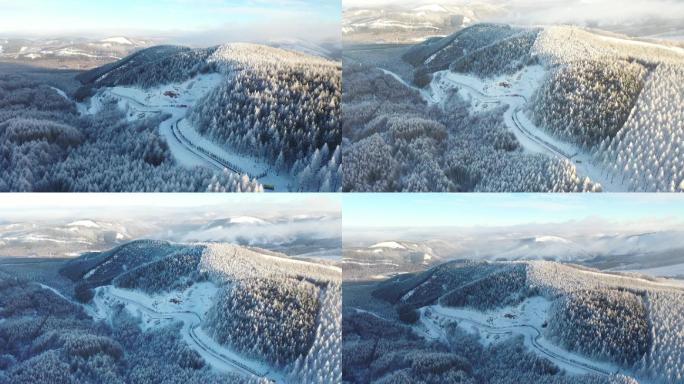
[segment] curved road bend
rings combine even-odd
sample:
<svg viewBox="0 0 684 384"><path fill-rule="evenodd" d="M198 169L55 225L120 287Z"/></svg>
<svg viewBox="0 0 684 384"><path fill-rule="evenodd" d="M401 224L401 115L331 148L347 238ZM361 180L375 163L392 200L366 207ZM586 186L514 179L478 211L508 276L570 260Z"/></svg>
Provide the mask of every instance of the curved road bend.
<svg viewBox="0 0 684 384"><path fill-rule="evenodd" d="M469 323L479 328L486 328L489 334L510 335L517 333L525 336L530 336L530 340L532 347L553 361L558 361L585 371L589 373L594 373L604 375L609 375L613 373L606 370L600 367L590 365L585 363L557 353L548 349L539 343L539 340L542 336L542 332L534 326L525 324L515 326L497 327L470 319L440 312L434 308L430 309L441 316L462 322ZM351 308L360 313L366 313L385 321L393 321L373 312L355 307ZM434 323L433 319L423 314L421 318L432 323L437 328L442 328ZM521 332L521 329L531 330L535 335L530 335L529 332ZM430 334L429 327L427 333ZM440 336L435 335L438 339Z"/></svg>
<svg viewBox="0 0 684 384"><path fill-rule="evenodd" d="M479 328L485 328L488 332L496 334L504 334L517 333L525 336L529 336L530 342L533 348L553 361L557 361L570 366L583 370L587 372L606 376L614 373L596 365L592 365L585 362L576 360L569 356L562 355L551 350L542 345L539 341L542 337L542 332L537 328L528 324L523 324L511 326L498 327L471 319L444 313L433 307L431 310L441 316L456 320L457 321L471 324ZM430 317L423 317L428 319Z"/></svg>
<svg viewBox="0 0 684 384"><path fill-rule="evenodd" d="M170 130L172 134L179 144L185 149L212 167L222 171L225 168L237 174L241 174L233 167L215 159L211 155L207 155L201 151L194 148L194 145L188 145L189 141L183 135L178 127L178 121L185 119L181 117L171 122ZM151 105L147 105L129 96L120 94L110 89L109 92L115 96L126 100L132 103L143 112L158 113L162 113L161 107L176 107L173 105L157 106ZM218 158L217 155L204 148L202 148L206 153L210 153Z"/></svg>
<svg viewBox="0 0 684 384"><path fill-rule="evenodd" d="M519 94L503 94L499 96L488 95L472 86L450 78L444 79L441 80L451 83L455 86L467 89L472 94L476 96L481 103L500 104L506 103L509 107L506 113L510 112L511 120L513 124L508 124L513 130L518 132L537 144L551 154L564 159L571 160L574 155L569 155L554 145L534 134L521 123L518 114L522 112L521 105L527 102L527 98ZM427 91L408 83L395 73L383 68L378 68L384 73L391 76L404 85L417 91L430 103L435 104L441 100L436 99L433 95L432 89ZM518 99L522 102L505 102L506 97L513 100ZM433 87L431 82L430 88Z"/></svg>
<svg viewBox="0 0 684 384"><path fill-rule="evenodd" d="M135 305L152 318L159 319L174 319L181 320L185 326L182 331L187 331L189 338L195 343L197 348L212 356L214 358L232 367L237 371L246 374L270 379L273 382L277 382L273 379L268 377L268 372L263 373L258 372L244 364L226 355L219 350L214 349L205 343L197 336L196 332L200 325L201 319L200 315L195 312L187 311L160 312L132 299L121 296L111 292L107 292L108 295L118 300Z"/></svg>
<svg viewBox="0 0 684 384"><path fill-rule="evenodd" d="M532 148L527 148L536 152L544 152L552 156L572 162L574 158L581 154L578 152L571 154L555 145L534 132L538 127L530 128L523 123L520 118L522 111L522 106L527 102L527 98L523 95L511 93L494 96L486 94L470 85L461 82L456 79L451 78L441 79L456 86L464 88L468 90L483 103L492 103L507 104L509 107L504 114L504 122L516 136L523 147L525 147L524 140L536 147L536 151ZM576 168L583 170L582 173L589 176L595 181L601 184L605 188L610 187L610 190L619 191L625 190L624 186L605 180L603 176L603 171L597 170L592 171L587 167L575 164ZM408 83L392 72L386 69L378 68L383 72L393 77L405 85L420 92L426 101L433 104L438 103L440 100L434 97L432 88L433 83L430 84L430 91L418 88Z"/></svg>

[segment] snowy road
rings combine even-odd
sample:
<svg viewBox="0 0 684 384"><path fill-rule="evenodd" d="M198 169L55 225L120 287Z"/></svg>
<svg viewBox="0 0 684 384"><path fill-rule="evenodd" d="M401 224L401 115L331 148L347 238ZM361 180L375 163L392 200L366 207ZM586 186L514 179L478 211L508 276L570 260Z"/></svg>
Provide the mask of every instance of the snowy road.
<svg viewBox="0 0 684 384"><path fill-rule="evenodd" d="M573 144L560 141L536 126L527 118L523 111L524 107L533 91L534 82L538 80L539 70L530 70L528 77L518 75L518 82L523 83L527 82L530 84L508 84L512 88L518 86L519 92L509 92L505 88L495 86L499 80L488 81L472 76L452 72L448 70L433 73L433 79L426 89L422 89L408 83L396 74L388 70L379 68L384 73L391 76L406 86L418 91L429 104L441 104L448 95L448 90L456 88L464 96L468 97L480 104L489 104L507 105L508 109L504 113L504 122L525 150L532 153L540 153L555 157L573 163L579 174L589 177L592 181L600 183L605 191L620 192L627 191L627 187L614 181L606 178L604 170L598 168L592 164L593 160L590 154L585 153ZM496 93L486 93L484 89L495 89Z"/></svg>
<svg viewBox="0 0 684 384"><path fill-rule="evenodd" d="M616 368L604 363L596 362L578 355L568 352L544 342L542 332L537 326L529 324L520 324L501 326L487 323L474 318L455 314L447 308L438 305L429 307L431 313L436 314L443 318L457 321L460 327L468 325L483 333L506 336L515 334L522 335L525 339L525 344L538 354L547 358L559 366L575 373L580 373L608 375L618 372ZM421 321L427 324L427 329L435 333L435 329L442 330L433 315L427 315L425 308L421 312ZM438 334L433 337L443 339L444 335Z"/></svg>
<svg viewBox="0 0 684 384"><path fill-rule="evenodd" d="M137 112L154 113L161 113L165 110L172 113L172 117L161 124L160 130L163 135L168 132L174 138L174 142L180 147L180 151L187 152L179 155L179 148L171 144L171 147L177 157L190 156L199 160L204 166L222 171L225 168L235 173L240 174L236 170L225 166L212 158L213 153L205 149L206 154L191 145L188 140L184 138L178 129L178 122L184 119L185 111L185 107L173 105L152 105L146 104L130 96L119 93L114 90L108 90L110 94L127 101L131 107L135 108ZM173 111L176 109L180 109L180 111ZM168 124L168 129L165 128Z"/></svg>
<svg viewBox="0 0 684 384"><path fill-rule="evenodd" d="M200 328L202 318L200 314L192 311L158 311L141 302L114 292L108 287L104 287L102 291L105 298L110 298L123 303L130 305L152 319L181 321L183 325L181 332L183 339L207 361L213 366L220 370L237 372L250 376L254 376L262 378L266 378L273 382L281 382L281 379L267 370L260 366L255 366L245 359L239 360L235 353L218 345L214 342L210 341Z"/></svg>
<svg viewBox="0 0 684 384"><path fill-rule="evenodd" d="M188 167L201 166L222 171L227 170L238 175L246 174L277 191L287 191L292 183L291 175L276 173L269 163L256 156L232 151L200 135L186 118L188 108L195 104L198 99L220 82L220 77L208 75L179 85L168 85L156 90L143 90L135 88L121 87L116 87L105 90L108 94L118 99L124 108L130 108L134 113L128 116L135 118L136 114L161 113L168 113L172 116L160 124L159 131L166 140L173 155L180 164ZM170 100L165 94L169 87L179 95L175 98ZM194 86L190 86L189 82L194 82Z"/></svg>
<svg viewBox="0 0 684 384"><path fill-rule="evenodd" d="M185 147L190 152L203 161L219 170L227 169L234 173L239 174L243 173L234 166L228 163L215 154L201 147L196 145L186 138L179 128L178 124L184 118L181 118L171 122L171 132L176 142Z"/></svg>
<svg viewBox="0 0 684 384"><path fill-rule="evenodd" d="M467 316L468 310L460 315L458 309L443 307L439 305L420 308L420 326L414 327L414 331L430 339L448 344L446 331L439 323L441 319L455 320L460 327L469 326L477 330L481 334L509 337L516 334L524 337L526 345L539 355L551 360L555 364L569 372L576 374L589 374L610 375L617 372L618 368L610 364L600 362L596 362L584 357L564 350L546 341L540 328L535 324L526 324L522 323L516 324L498 325L483 321L475 316ZM359 313L366 313L384 321L395 322L396 320L389 319L371 311L353 307L352 309Z"/></svg>

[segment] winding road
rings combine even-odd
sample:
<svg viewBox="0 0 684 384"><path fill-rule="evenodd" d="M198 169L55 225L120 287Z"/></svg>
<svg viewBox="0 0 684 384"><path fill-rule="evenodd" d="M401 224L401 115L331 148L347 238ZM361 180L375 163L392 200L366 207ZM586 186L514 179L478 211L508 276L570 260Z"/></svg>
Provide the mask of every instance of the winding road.
<svg viewBox="0 0 684 384"><path fill-rule="evenodd" d="M431 306L430 311L437 314L441 317L456 320L460 325L464 323L471 325L478 329L484 329L487 333L508 335L513 334L519 334L529 340L529 345L539 354L544 356L559 365L569 366L579 371L591 374L597 374L606 376L617 373L617 369L610 371L603 366L598 364L592 364L591 360L582 358L581 356L573 357L571 353L562 354L550 349L539 342L543 337L542 331L533 325L527 324L522 324L507 326L496 326L473 319L455 315L441 310L439 306ZM432 316L426 314L425 311L422 311L421 320L433 323L434 327L439 327L436 323Z"/></svg>
<svg viewBox="0 0 684 384"><path fill-rule="evenodd" d="M596 374L606 376L620 372L617 368L613 370L607 369L605 364L592 364L592 360L568 353L559 353L547 347L539 341L543 338L542 331L533 325L527 324L521 324L506 326L496 326L470 318L455 315L444 311L438 306L431 306L421 309L421 321L425 326L425 330L414 329L432 339L447 342L446 334L442 326L438 325L438 320L433 314L456 321L459 325L468 324L480 330L484 330L489 334L510 336L514 334L522 335L528 341L527 345L541 355L552 361L557 365L571 368L575 371L590 374ZM356 307L351 307L358 313L366 313L384 321L395 322L376 313ZM431 314L426 314L428 307Z"/></svg>
<svg viewBox="0 0 684 384"><path fill-rule="evenodd" d="M210 165L220 170L227 169L239 175L243 173L238 167L233 165L222 159L217 155L202 147L196 145L189 140L182 132L178 126L179 122L185 118L181 118L171 122L171 132L177 142L186 148L190 152Z"/></svg>
<svg viewBox="0 0 684 384"><path fill-rule="evenodd" d="M383 68L378 68L384 73L392 77L406 86L418 91L429 104L439 104L444 100L443 89L439 89L440 85L455 88L464 89L481 103L490 104L507 105L508 109L504 113L504 121L507 127L513 132L521 146L530 152L541 153L567 161L572 162L577 170L583 175L589 176L592 180L601 184L605 190L617 192L628 190L625 186L607 179L604 171L589 165L592 160L591 156L578 150L572 145L568 144L569 151L554 143L550 136L532 124L524 117L523 108L528 100L526 96L515 93L505 93L498 95L486 94L481 90L450 75L448 70L435 73L432 81L427 89L421 89L407 82L395 73Z"/></svg>
<svg viewBox="0 0 684 384"><path fill-rule="evenodd" d="M533 142L539 147L532 149L537 152L544 152L557 157L571 161L576 154L569 154L564 151L553 144L534 133L521 122L519 115L522 111L523 105L528 101L524 95L516 94L489 95L470 85L450 77L443 76L439 81L449 83L455 88L462 88L468 90L472 95L476 96L480 103L493 104L507 104L509 107L505 113L504 118L506 123L516 136L519 142L523 142L522 137ZM406 86L418 91L429 104L438 104L442 102L442 98L437 96L434 89L435 85L434 81L430 83L429 90L422 89L408 83L397 74L382 68L378 68L384 73L391 76Z"/></svg>
<svg viewBox="0 0 684 384"><path fill-rule="evenodd" d="M188 336L185 339L191 342L190 346L204 356L210 356L211 358L231 367L234 371L251 376L268 379L272 382L277 382L275 377L270 377L270 371L263 372L231 357L228 352L225 352L205 342L198 336L197 332L200 327L202 319L198 313L190 311L177 311L161 312L149 307L143 303L134 300L130 298L119 295L109 290L105 289L104 294L109 297L121 302L133 305L152 319L169 320L179 320L184 324L180 332Z"/></svg>
<svg viewBox="0 0 684 384"><path fill-rule="evenodd" d="M203 162L209 167L219 170L227 169L237 174L241 174L240 170L223 160L216 154L205 148L200 147L194 144L183 135L178 126L178 123L185 118L172 113L170 125L170 130L177 143L185 150ZM138 100L127 95L122 94L110 89L108 92L117 98L124 99L134 106L138 112L155 113L162 113L162 108L185 108L178 105L148 105L143 103Z"/></svg>
<svg viewBox="0 0 684 384"><path fill-rule="evenodd" d="M111 89L107 91L115 97L125 100L139 112L160 114L164 112L161 108L170 108L174 108L171 118L167 120L160 125L160 130L163 135L166 129L165 125L168 124L168 131L167 140L172 140L179 145L179 148L198 160L206 166L220 171L227 170L238 175L248 174L243 169L210 148L198 144L189 139L183 132L179 124L184 120L185 111L186 105L180 104L158 105L152 105L146 104L128 95L122 94ZM249 174L250 178L255 179L261 179L268 176L269 169L268 168L257 174Z"/></svg>

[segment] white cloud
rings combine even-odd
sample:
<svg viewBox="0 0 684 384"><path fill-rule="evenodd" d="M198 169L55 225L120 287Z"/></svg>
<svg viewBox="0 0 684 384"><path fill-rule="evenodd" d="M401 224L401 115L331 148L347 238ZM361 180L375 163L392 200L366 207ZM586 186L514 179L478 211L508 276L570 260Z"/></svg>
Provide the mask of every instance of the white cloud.
<svg viewBox="0 0 684 384"><path fill-rule="evenodd" d="M504 21L513 23L530 24L577 23L597 22L601 24L632 23L641 22L650 18L660 18L672 20L681 20L684 27L684 1L680 0L534 0L491 0L479 1L445 0L343 0L343 8L360 7L386 7L390 6L409 7L424 4L434 4L466 6L470 4L491 4L503 6L506 10L505 14L497 17L495 21Z"/></svg>

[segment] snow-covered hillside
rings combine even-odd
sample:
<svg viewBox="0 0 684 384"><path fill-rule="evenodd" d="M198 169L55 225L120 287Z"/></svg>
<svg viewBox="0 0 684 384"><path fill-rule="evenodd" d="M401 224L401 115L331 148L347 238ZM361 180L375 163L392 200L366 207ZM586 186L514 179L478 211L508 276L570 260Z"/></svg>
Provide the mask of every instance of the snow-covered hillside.
<svg viewBox="0 0 684 384"><path fill-rule="evenodd" d="M99 89L90 102L90 113L105 100L113 99L124 105L130 118L145 119L151 114L172 114L160 124L160 131L177 161L188 167L200 166L257 179L267 190L334 191L340 189L341 179L339 102L340 64L322 57L256 44L232 43L217 47L193 50L188 48L161 46L141 51L116 63L79 75L85 85L80 92L85 95Z"/></svg>
<svg viewBox="0 0 684 384"><path fill-rule="evenodd" d="M573 265L544 261L522 262L496 262L454 261L438 265L424 272L403 275L371 285L372 295L395 306L400 320L408 325L413 333L428 341L447 346L477 340L485 348L502 348L509 343L519 343L529 352L571 375L587 375L608 378L617 373L648 382L674 383L682 369L680 333L684 322L676 297L681 295L682 283L671 280L658 280L632 275L615 275ZM486 351L469 357L467 348L452 350L464 354L475 371L488 360ZM352 311L356 323L353 334L362 329L362 311ZM671 303L672 308L664 309L665 302ZM517 369L514 363L505 363L512 369ZM431 346L432 352L440 351L439 347ZM531 374L524 368L520 375ZM472 336L464 338L463 332Z"/></svg>
<svg viewBox="0 0 684 384"><path fill-rule="evenodd" d="M277 383L319 382L339 382L341 378L339 345L341 341L340 289L341 269L332 266L294 259L273 252L260 252L229 244L175 244L157 241L136 241L105 252L87 254L68 263L60 272L76 282L75 296L84 303L93 317L116 327L121 306L133 317L138 318L139 326L145 334L171 328L177 325L178 336L208 364L218 372L231 373L245 377L271 380Z"/></svg>
<svg viewBox="0 0 684 384"><path fill-rule="evenodd" d="M74 257L86 251L103 249L131 239L131 232L136 233L139 228L135 225L119 222L94 221L89 219L84 219L58 225L51 223L40 223L22 222L6 224L0 224L0 256L23 256L28 257L32 256L49 257Z"/></svg>
<svg viewBox="0 0 684 384"><path fill-rule="evenodd" d="M502 191L678 191L683 181L677 156L680 119L677 108L681 70L684 63L684 50L675 46L567 26L524 27L495 24L476 24L442 38L430 39L402 51L402 60L412 68L395 73L383 67L380 73L362 66L349 65L345 92L347 124L345 135L352 143L346 153L345 190L410 190L433 191L461 190ZM409 127L417 132L423 130L422 150L414 149L414 141L404 142L396 132ZM373 107L379 97L393 106ZM446 135L428 133L445 130ZM424 100L424 105L418 104L417 96Z"/></svg>

